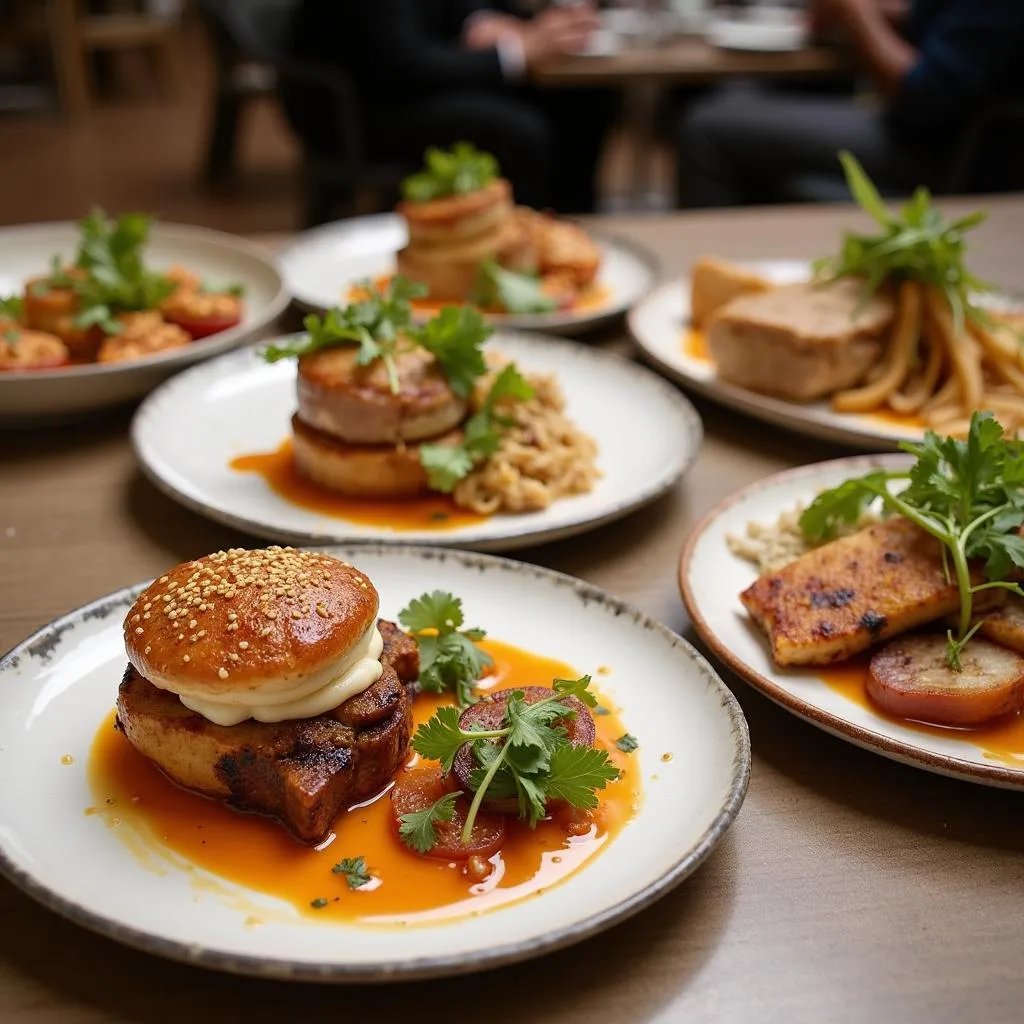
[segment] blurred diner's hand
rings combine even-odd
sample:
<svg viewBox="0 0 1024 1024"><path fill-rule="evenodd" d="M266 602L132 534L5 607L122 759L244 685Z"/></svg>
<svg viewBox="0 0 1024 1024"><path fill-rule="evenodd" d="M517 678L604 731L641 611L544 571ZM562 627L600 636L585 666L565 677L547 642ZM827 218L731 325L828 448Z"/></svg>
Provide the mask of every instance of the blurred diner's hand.
<svg viewBox="0 0 1024 1024"><path fill-rule="evenodd" d="M524 22L518 18L496 12L485 11L473 16L469 21L463 35L463 42L467 48L475 50L492 48L507 39L520 40Z"/></svg>
<svg viewBox="0 0 1024 1024"><path fill-rule="evenodd" d="M521 23L521 38L525 60L528 68L547 59L576 52L585 48L593 32L600 27L600 20L592 3L581 3L570 6L557 6L544 9L529 21Z"/></svg>

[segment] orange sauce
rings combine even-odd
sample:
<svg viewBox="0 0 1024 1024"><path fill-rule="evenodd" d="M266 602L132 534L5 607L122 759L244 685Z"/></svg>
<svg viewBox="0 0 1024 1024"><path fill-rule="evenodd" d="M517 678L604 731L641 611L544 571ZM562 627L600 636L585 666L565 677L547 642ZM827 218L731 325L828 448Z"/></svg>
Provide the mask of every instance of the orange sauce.
<svg viewBox="0 0 1024 1024"><path fill-rule="evenodd" d="M309 918L383 925L423 923L478 913L537 895L557 884L601 852L631 818L640 801L640 772L634 757L615 748L615 740L627 731L615 709L602 699L608 715L595 715L598 745L606 749L623 776L603 790L589 834L570 838L555 820L543 820L535 830L510 819L504 847L489 859L493 870L479 883L465 874L462 865L420 856L405 847L395 835L387 790L339 815L331 835L315 849L298 843L280 825L267 818L235 812L223 804L177 787L112 728L113 714L99 727L90 756L90 780L96 804L111 824L136 826L134 832L213 875L289 902ZM496 661L481 689L500 689L515 685L550 685L552 678L574 678L579 674L570 666L490 639L482 644ZM363 857L373 881L357 891L350 889L343 876L330 869L343 858ZM422 694L413 707L417 726L451 699ZM405 771L421 761L411 752ZM319 899L328 901L324 907L311 906Z"/></svg>
<svg viewBox="0 0 1024 1024"><path fill-rule="evenodd" d="M858 658L816 673L828 686L848 699L883 719L928 735L967 741L981 748L986 758L1015 766L1024 765L1024 716L1019 713L979 727L950 727L906 719L891 715L879 708L871 700L866 690L869 668L869 658Z"/></svg>
<svg viewBox="0 0 1024 1024"><path fill-rule="evenodd" d="M356 523L386 527L398 531L423 530L449 530L484 521L487 517L459 507L448 495L430 494L415 498L401 499L366 499L352 498L332 492L301 476L295 467L291 439L287 438L273 451L239 456L229 462L230 468L237 471L258 474L274 492L292 504L322 514Z"/></svg>
<svg viewBox="0 0 1024 1024"><path fill-rule="evenodd" d="M568 308L568 312L583 313L596 311L609 304L611 297L611 291L608 285L598 282L593 282L579 291ZM444 302L424 298L412 299L410 305L419 312L435 315L446 306L454 304L450 301ZM348 302L357 302L367 298L367 290L355 284L349 288L346 297ZM373 282L375 289L381 290L389 286L392 280L391 275L380 275ZM481 311L500 315L507 312L499 307L483 307Z"/></svg>
<svg viewBox="0 0 1024 1024"><path fill-rule="evenodd" d="M852 413L848 415L908 430L924 428L925 423L918 415L898 413L889 409L880 409L866 413ZM704 331L698 328L688 327L683 331L682 351L689 358L707 365L713 365L713 361Z"/></svg>

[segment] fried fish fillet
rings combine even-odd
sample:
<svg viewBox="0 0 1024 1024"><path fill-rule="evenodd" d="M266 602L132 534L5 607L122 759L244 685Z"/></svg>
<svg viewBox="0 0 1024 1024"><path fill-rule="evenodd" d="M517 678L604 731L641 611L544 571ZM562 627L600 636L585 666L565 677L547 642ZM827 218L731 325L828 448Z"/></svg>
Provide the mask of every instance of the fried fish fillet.
<svg viewBox="0 0 1024 1024"><path fill-rule="evenodd" d="M366 691L353 697L329 713L308 719L266 723L249 720L233 726L218 726L185 707L174 693L156 687L129 665L118 694L116 724L133 744L181 786L225 801L242 810L271 815L288 827L301 841L312 843L324 838L341 810L382 790L406 757L412 724L410 686L418 677L419 663L417 644L391 622L381 620L378 625L384 641L382 676Z"/></svg>
<svg viewBox="0 0 1024 1024"><path fill-rule="evenodd" d="M740 595L743 605L769 638L774 660L779 665L824 665L844 660L884 639L951 614L959 608L960 600L956 582L948 580L943 568L940 543L904 517L895 517L806 553L780 571L760 578ZM978 570L972 574L975 582L982 582Z"/></svg>

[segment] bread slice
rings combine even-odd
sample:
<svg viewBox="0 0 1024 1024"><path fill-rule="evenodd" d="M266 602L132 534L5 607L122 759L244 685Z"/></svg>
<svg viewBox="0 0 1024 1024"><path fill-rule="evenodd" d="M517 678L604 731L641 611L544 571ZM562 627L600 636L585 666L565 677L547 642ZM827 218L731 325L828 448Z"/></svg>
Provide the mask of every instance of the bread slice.
<svg viewBox="0 0 1024 1024"><path fill-rule="evenodd" d="M729 302L741 295L762 293L772 288L771 282L740 265L713 257L703 257L694 264L691 271L691 325L696 328L702 328L714 313Z"/></svg>

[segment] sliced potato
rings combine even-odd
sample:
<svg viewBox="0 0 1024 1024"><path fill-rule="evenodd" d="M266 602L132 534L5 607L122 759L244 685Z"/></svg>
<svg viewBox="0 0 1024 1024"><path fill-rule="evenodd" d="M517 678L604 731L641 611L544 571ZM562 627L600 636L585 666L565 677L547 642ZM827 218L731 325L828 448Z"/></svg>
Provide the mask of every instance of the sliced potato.
<svg viewBox="0 0 1024 1024"><path fill-rule="evenodd" d="M947 639L941 635L919 635L901 638L888 645L872 658L867 686L868 695L884 710L899 717L952 726L977 725L1004 714L1019 710L1024 702L1024 656L985 640L973 639L962 652L962 672L953 671L947 663Z"/></svg>
<svg viewBox="0 0 1024 1024"><path fill-rule="evenodd" d="M1024 654L1024 599L1015 598L985 618L979 631L981 635L1003 646Z"/></svg>

